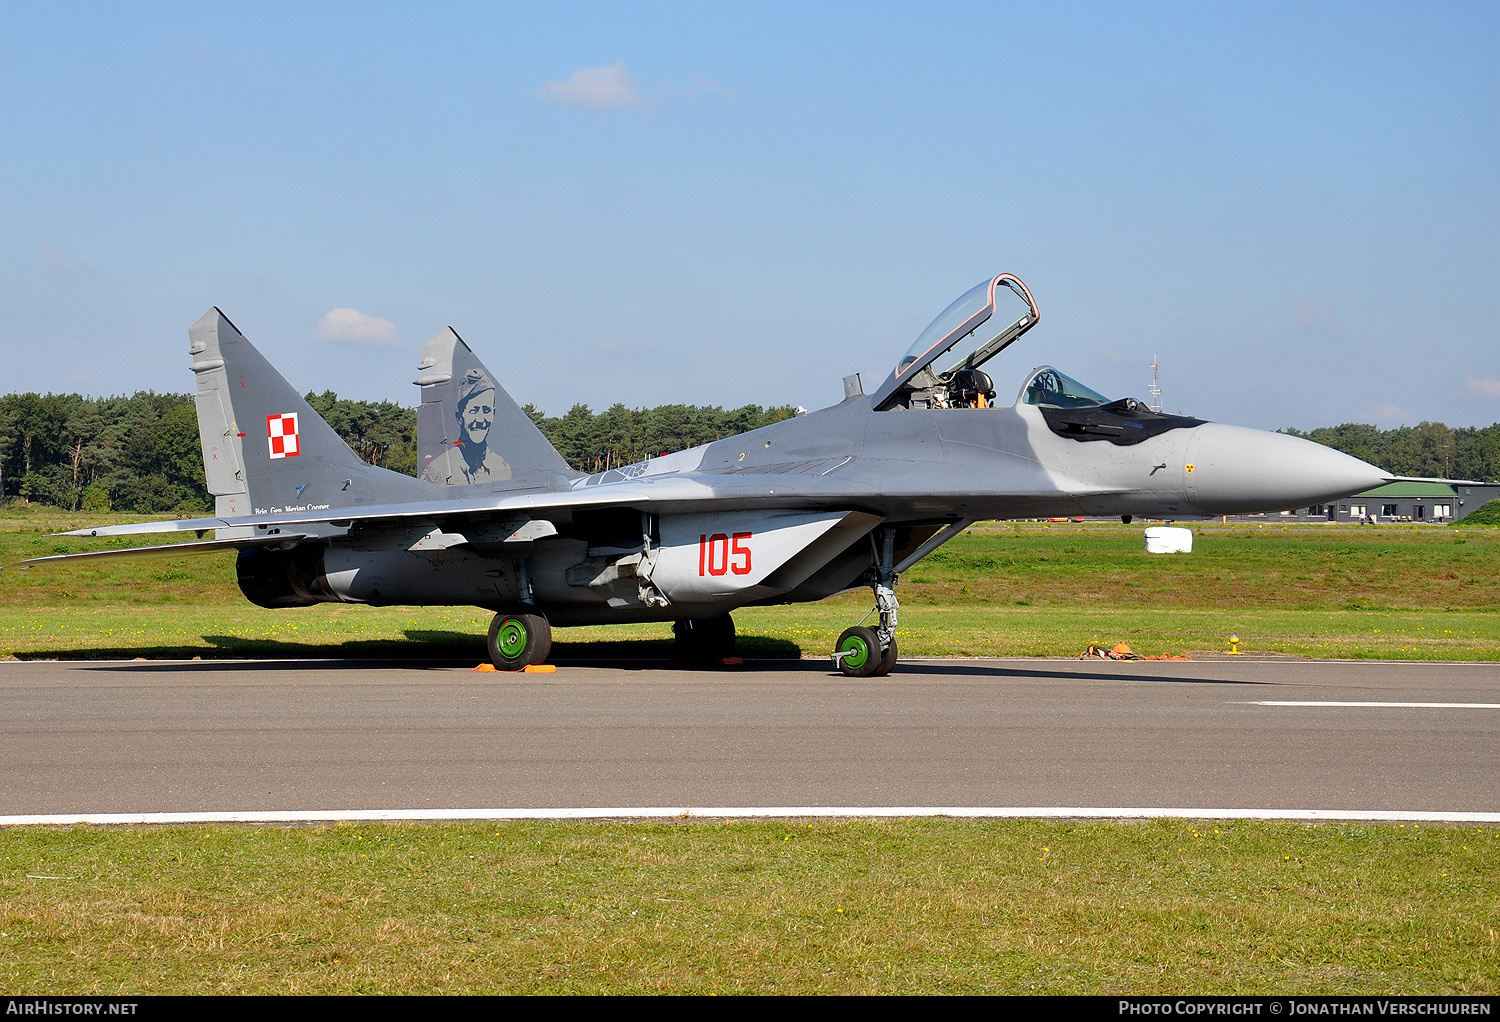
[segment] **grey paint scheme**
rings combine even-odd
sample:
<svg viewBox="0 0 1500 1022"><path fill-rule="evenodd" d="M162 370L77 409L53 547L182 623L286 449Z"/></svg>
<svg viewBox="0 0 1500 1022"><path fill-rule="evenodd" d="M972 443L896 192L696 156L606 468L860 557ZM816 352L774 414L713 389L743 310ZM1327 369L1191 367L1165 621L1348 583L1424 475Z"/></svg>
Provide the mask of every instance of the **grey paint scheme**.
<svg viewBox="0 0 1500 1022"><path fill-rule="evenodd" d="M1131 446L1081 442L1050 431L1038 408L1019 399L1012 407L877 409L875 399L856 392L834 406L694 449L586 477L570 470L501 386L496 388L495 424L488 440L514 469L511 480L456 486L414 479L363 464L216 308L189 330L205 464L217 510L213 518L77 530L69 535L98 536L217 530L215 541L173 546L171 552L239 546L241 588L262 605L281 606L332 600L378 604L530 605L558 624L711 618L748 603L804 601L893 577L975 520L1080 515L1182 517L1292 508L1369 488L1391 478L1371 465L1299 438L1213 423L1173 428ZM750 512L801 525L810 538L756 584L714 598L679 596L652 583L664 523L680 525L672 516L728 516ZM484 367L450 328L422 347L420 432L424 458L451 442L457 380ZM266 418L293 412L299 417L299 454L278 459L269 457ZM92 554L117 557L156 547Z"/></svg>

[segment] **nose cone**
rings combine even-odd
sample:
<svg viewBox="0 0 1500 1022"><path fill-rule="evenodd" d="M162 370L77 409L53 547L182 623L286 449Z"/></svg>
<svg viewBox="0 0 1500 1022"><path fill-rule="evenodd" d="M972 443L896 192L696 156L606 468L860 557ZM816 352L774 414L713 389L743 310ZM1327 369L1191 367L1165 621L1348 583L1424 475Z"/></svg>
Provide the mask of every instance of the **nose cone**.
<svg viewBox="0 0 1500 1022"><path fill-rule="evenodd" d="M1187 449L1186 497L1204 513L1219 514L1276 511L1325 502L1382 485L1390 477L1375 466L1302 438L1216 423L1206 423L1193 429Z"/></svg>

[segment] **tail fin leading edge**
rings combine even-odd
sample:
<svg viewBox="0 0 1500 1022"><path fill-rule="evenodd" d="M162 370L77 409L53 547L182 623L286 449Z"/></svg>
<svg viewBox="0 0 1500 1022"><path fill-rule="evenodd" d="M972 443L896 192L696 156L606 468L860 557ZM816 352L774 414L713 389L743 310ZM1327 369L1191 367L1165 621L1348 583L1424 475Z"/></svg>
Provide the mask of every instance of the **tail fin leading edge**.
<svg viewBox="0 0 1500 1022"><path fill-rule="evenodd" d="M211 309L189 329L192 369L198 380L196 403L207 484L216 501L216 514L221 517L397 503L431 499L437 494L430 484L364 463L216 307Z"/></svg>
<svg viewBox="0 0 1500 1022"><path fill-rule="evenodd" d="M416 384L421 387L422 402L418 410L418 451L422 480L445 486L484 485L505 488L567 489L569 480L581 474L571 469L528 416L450 326L424 343L421 349Z"/></svg>

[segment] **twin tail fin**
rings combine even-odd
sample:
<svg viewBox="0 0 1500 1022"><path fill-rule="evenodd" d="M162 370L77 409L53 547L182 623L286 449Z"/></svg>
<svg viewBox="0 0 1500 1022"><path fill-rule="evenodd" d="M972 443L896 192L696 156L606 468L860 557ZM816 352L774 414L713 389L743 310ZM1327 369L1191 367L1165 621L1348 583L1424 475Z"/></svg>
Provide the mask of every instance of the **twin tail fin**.
<svg viewBox="0 0 1500 1022"><path fill-rule="evenodd" d="M441 490L428 483L363 462L251 344L218 308L212 308L189 329L191 367L197 379L196 404L208 491L216 498L215 515L222 517L392 504L441 497Z"/></svg>

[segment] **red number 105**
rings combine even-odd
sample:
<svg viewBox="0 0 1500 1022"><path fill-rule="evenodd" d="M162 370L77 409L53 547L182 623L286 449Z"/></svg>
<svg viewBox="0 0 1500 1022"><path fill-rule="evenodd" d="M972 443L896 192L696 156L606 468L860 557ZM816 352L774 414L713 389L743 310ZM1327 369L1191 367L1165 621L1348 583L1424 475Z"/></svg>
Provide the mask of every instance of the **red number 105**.
<svg viewBox="0 0 1500 1022"><path fill-rule="evenodd" d="M749 574L751 570L751 549L742 542L752 538L752 532L735 532L732 538L724 533L700 534L699 555L699 575L721 576L729 572L739 575Z"/></svg>

